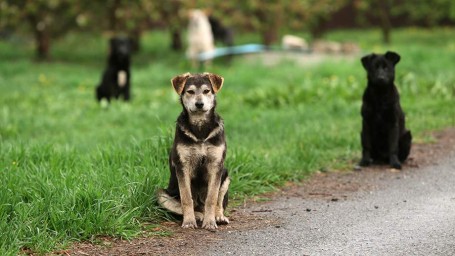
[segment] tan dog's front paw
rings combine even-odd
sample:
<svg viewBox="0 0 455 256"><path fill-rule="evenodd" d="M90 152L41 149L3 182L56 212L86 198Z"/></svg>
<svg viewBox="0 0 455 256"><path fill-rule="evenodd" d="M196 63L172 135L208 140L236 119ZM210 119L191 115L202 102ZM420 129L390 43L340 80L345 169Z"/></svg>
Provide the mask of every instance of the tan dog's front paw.
<svg viewBox="0 0 455 256"><path fill-rule="evenodd" d="M229 219L222 214L218 216L216 216L216 223L219 224L227 224L229 223Z"/></svg>
<svg viewBox="0 0 455 256"><path fill-rule="evenodd" d="M184 219L182 224L182 228L197 228L197 224L195 219L190 220L186 220Z"/></svg>
<svg viewBox="0 0 455 256"><path fill-rule="evenodd" d="M210 220L206 219L205 218L202 224L202 228L209 230L213 230L217 229L217 225L215 219Z"/></svg>

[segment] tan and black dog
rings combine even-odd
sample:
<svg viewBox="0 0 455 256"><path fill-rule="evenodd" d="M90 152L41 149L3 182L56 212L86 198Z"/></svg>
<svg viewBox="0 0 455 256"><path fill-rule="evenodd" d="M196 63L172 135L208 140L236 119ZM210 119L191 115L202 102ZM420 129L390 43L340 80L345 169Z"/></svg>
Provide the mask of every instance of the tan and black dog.
<svg viewBox="0 0 455 256"><path fill-rule="evenodd" d="M174 142L171 150L169 159L171 175L167 189L158 191L158 202L164 208L174 213L183 215L182 228L197 228L197 221L202 221L202 228L212 230L217 228L217 224L229 224L229 219L223 215L228 201L228 189L230 182L227 171L224 166L224 161L226 154L226 146L223 119L215 112L216 102L216 94L223 86L224 78L218 75L209 73L197 74L186 73L175 77L171 81L175 91L179 94L183 110L177 120Z"/></svg>

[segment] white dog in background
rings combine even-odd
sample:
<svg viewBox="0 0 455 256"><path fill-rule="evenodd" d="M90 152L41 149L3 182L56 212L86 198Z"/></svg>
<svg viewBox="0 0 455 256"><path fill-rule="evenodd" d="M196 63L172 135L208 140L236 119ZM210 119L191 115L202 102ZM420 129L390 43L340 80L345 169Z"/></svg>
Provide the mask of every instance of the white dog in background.
<svg viewBox="0 0 455 256"><path fill-rule="evenodd" d="M200 53L213 51L215 49L213 36L210 24L207 16L202 10L194 9L189 11L188 39L188 43L187 56L192 62L193 67L197 66L198 56Z"/></svg>

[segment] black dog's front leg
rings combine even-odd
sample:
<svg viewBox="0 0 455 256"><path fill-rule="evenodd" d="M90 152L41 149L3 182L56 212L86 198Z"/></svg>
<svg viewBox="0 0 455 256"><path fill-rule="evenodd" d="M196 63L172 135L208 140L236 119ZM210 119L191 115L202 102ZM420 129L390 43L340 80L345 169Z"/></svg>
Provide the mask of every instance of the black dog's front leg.
<svg viewBox="0 0 455 256"><path fill-rule="evenodd" d="M127 101L131 100L130 99L130 89L129 84L128 82L125 88L124 94L123 97L124 95L124 100Z"/></svg>
<svg viewBox="0 0 455 256"><path fill-rule="evenodd" d="M127 71L127 79L126 84L124 90L124 99L125 101L129 101L130 99L130 73L131 72Z"/></svg>
<svg viewBox="0 0 455 256"><path fill-rule="evenodd" d="M401 165L399 160L398 159L398 145L399 131L399 127L398 122L395 122L393 126L391 127L388 139L389 151L389 162L392 167L396 169L401 169Z"/></svg>
<svg viewBox="0 0 455 256"><path fill-rule="evenodd" d="M362 158L360 162L359 163L360 166L368 166L372 163L371 154L370 156L371 148L371 135L370 128L368 124L365 120L363 120L362 125L361 139L362 149Z"/></svg>

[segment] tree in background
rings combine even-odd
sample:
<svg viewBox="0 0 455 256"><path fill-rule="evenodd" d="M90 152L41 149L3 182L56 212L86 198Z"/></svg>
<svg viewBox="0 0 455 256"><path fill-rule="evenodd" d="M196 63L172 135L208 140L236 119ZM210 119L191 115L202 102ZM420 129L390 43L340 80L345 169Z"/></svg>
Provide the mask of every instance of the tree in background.
<svg viewBox="0 0 455 256"><path fill-rule="evenodd" d="M156 17L166 22L166 25L170 33L171 39L171 44L170 46L173 51L178 51L183 49L182 32L183 28L185 28L188 21L184 18L187 17L185 11L188 1L174 0L169 0L167 1L163 1L156 9Z"/></svg>
<svg viewBox="0 0 455 256"><path fill-rule="evenodd" d="M400 1L386 0L354 0L354 4L360 13L360 17L363 22L366 22L368 16L378 19L379 26L382 32L383 42L387 44L391 42L391 32L393 27L392 20L397 17L402 17L409 24L418 24L428 26L434 26L444 21L455 21L455 1L451 0L418 1L408 1L404 0Z"/></svg>
<svg viewBox="0 0 455 256"><path fill-rule="evenodd" d="M32 32L34 36L36 53L36 57L40 60L45 60L49 58L49 53L52 41L56 38L62 36L73 28L84 25L80 19L78 20L78 16L83 8L83 2L74 0L5 0L0 5L0 25L18 29L24 29Z"/></svg>
<svg viewBox="0 0 455 256"><path fill-rule="evenodd" d="M139 51L141 47L140 43L141 37L150 19L149 13L151 13L155 6L153 1L139 0L109 0L105 1L91 1L83 11L87 19L87 22L93 30L100 32L105 32L112 36L118 35L127 36L132 39L132 48L133 52ZM90 0L82 0L86 2Z"/></svg>
<svg viewBox="0 0 455 256"><path fill-rule="evenodd" d="M379 26L381 30L382 34L383 42L387 44L391 43L391 37L392 23L391 18L397 12L392 12L392 8L394 5L393 0L355 0L355 7L359 10L361 17L360 17L362 22L366 22L366 16L370 16L379 20Z"/></svg>
<svg viewBox="0 0 455 256"><path fill-rule="evenodd" d="M410 24L414 22L421 25L431 26L455 20L455 1L449 0L419 1L393 0L271 0L267 1L255 0L170 0L162 1L140 0L107 0L103 1L83 0L0 0L0 30L5 28L9 31L25 31L32 34L36 45L36 56L40 59L47 59L53 41L71 31L82 29L100 33L107 32L112 35L125 34L133 38L135 49L139 51L141 36L145 30L156 28L167 28L170 34L172 49L179 50L183 48L182 33L186 28L187 21L186 10L193 8L207 9L224 24L233 28L238 32L259 33L263 44L270 45L277 42L281 33L292 33L309 32L313 38L321 37L325 31L323 25L337 12L347 5L355 7L363 23L380 27L382 32L384 42L390 42L394 19L403 17L408 20ZM373 25L370 17L374 18Z"/></svg>
<svg viewBox="0 0 455 256"><path fill-rule="evenodd" d="M395 15L405 15L412 22L416 22L426 26L433 26L437 25L442 22L452 20L450 21L455 21L455 1L451 0L434 0L432 1L401 1L396 4L393 9Z"/></svg>
<svg viewBox="0 0 455 256"><path fill-rule="evenodd" d="M200 0L195 3L196 6L209 8L216 17L222 18L225 23L247 32L258 32L261 36L263 44L268 45L277 42L281 33L287 32L290 30L301 32L308 31L315 38L320 37L324 31L320 29L320 25L328 19L330 15L340 9L349 0L304 0L300 1L292 0L272 0L268 1L254 0L235 0L231 1L219 0Z"/></svg>
<svg viewBox="0 0 455 256"><path fill-rule="evenodd" d="M348 0L316 0L294 1L290 0L287 6L286 14L288 12L287 19L287 23L288 27L295 30L308 31L312 37L314 39L322 37L325 32L322 25L330 19L331 15L339 10L349 2Z"/></svg>
<svg viewBox="0 0 455 256"><path fill-rule="evenodd" d="M279 39L279 31L282 26L283 22L283 17L285 10L286 4L281 1L277 0L272 0L268 1L264 4L259 0L250 0L248 1L244 1L245 5L245 9L246 13L251 14L248 16L252 17L252 24L256 31L260 33L264 45L268 46L275 42Z"/></svg>
<svg viewBox="0 0 455 256"><path fill-rule="evenodd" d="M153 27L165 27L170 31L171 39L171 47L174 51L182 49L181 31L186 25L184 11L191 2L179 0L156 1L144 0L108 0L106 1L93 1L85 12L88 14L91 25L101 31L106 31L114 35L119 34L128 35L133 41L133 51L140 51L140 43L141 37L144 31Z"/></svg>
<svg viewBox="0 0 455 256"><path fill-rule="evenodd" d="M0 4L0 28L7 27L16 30L28 31L33 33L36 47L36 55L39 60L47 60L50 56L51 43L68 32L83 28L83 29L100 32L107 32L113 35L122 34L130 36L133 40L133 50L139 50L140 46L140 38L147 25L150 15L156 8L151 1L143 0L114 0L102 1L80 0L6 0Z"/></svg>

